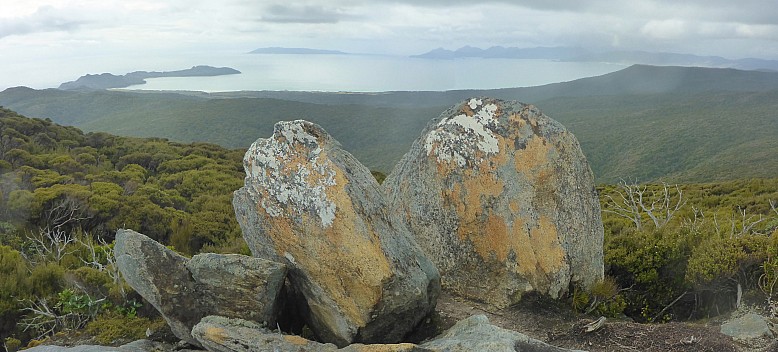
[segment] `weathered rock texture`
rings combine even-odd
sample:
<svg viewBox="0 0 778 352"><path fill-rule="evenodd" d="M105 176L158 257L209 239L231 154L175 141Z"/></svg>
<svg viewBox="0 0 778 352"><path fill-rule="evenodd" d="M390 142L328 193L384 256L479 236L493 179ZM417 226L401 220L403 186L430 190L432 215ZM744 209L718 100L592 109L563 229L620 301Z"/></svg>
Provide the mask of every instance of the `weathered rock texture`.
<svg viewBox="0 0 778 352"><path fill-rule="evenodd" d="M246 241L255 256L285 262L290 268L288 277L295 289L303 294L309 309L308 324L321 340L343 346L353 341L368 342L397 342L434 308L440 287L438 271L413 241L403 223L393 214L388 212L383 192L368 170L347 152L318 125L299 121L277 123L271 138L257 140L246 153L244 163L246 173L245 186L234 193L233 204Z"/></svg>
<svg viewBox="0 0 778 352"><path fill-rule="evenodd" d="M350 345L340 349L334 344L315 342L296 335L285 335L278 332L274 332L254 323L239 319L232 319L216 316L207 316L192 329L192 335L199 341L203 347L212 352L239 352L262 351L293 352L398 352L419 352L428 351L411 344L386 344L366 345L358 344Z"/></svg>
<svg viewBox="0 0 778 352"><path fill-rule="evenodd" d="M274 324L277 310L277 297L283 285L286 269L284 265L258 258L236 255L201 254L195 256L190 260L172 251L146 236L131 230L118 230L115 244L115 257L120 270L126 281L142 296L160 312L177 337L194 345L199 344L190 334L192 327L207 315L216 314Z"/></svg>
<svg viewBox="0 0 778 352"><path fill-rule="evenodd" d="M544 115L534 106L485 98L473 98L458 104L431 121L384 183L391 210L405 218L416 241L440 270L444 287L456 293L501 307L515 303L524 292L533 290L556 297L564 293L572 282L587 286L603 277L603 227L592 173L575 137L560 124Z"/></svg>
<svg viewBox="0 0 778 352"><path fill-rule="evenodd" d="M574 352L569 350L553 346L514 331L506 330L490 324L486 316L478 315L460 321L439 337L420 345L408 343L392 344L354 344L338 349L334 344L314 342L296 335L286 335L269 330L256 324L239 319L231 319L215 316L208 316L193 328L192 334L210 352L239 352L262 351L295 352L459 352Z"/></svg>
<svg viewBox="0 0 778 352"><path fill-rule="evenodd" d="M476 352L480 351L501 352L574 352L567 349L556 347L514 331L504 329L490 324L487 317L483 315L475 315L459 322L441 335L430 341L422 344L419 347L434 351L459 352Z"/></svg>

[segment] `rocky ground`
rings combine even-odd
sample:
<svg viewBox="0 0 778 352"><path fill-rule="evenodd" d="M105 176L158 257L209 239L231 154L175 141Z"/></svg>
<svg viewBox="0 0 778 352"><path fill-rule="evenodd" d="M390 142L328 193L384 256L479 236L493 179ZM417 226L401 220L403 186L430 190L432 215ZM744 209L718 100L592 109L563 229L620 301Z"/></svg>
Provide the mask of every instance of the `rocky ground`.
<svg viewBox="0 0 778 352"><path fill-rule="evenodd" d="M778 344L771 339L751 340L748 345L736 342L720 332L721 323L729 317L722 317L703 323L641 324L628 321L608 319L602 328L592 332L586 332L585 326L595 320L593 317L578 315L562 304L527 296L523 303L499 310L493 310L486 305L452 296L444 293L438 301L436 317L427 324L437 323L444 328L463 318L476 314L485 314L492 324L508 329L518 331L556 346L598 352L645 351L705 351L718 352L735 351L739 352L778 351Z"/></svg>
<svg viewBox="0 0 778 352"><path fill-rule="evenodd" d="M600 329L592 332L586 332L586 326L594 321L594 317L577 314L563 303L527 296L520 304L499 310L490 309L487 305L443 293L438 302L436 312L431 318L424 322L418 332L410 338L411 342L420 342L452 326L458 321L473 315L482 314L487 316L492 324L508 329L517 331L559 347L597 352L647 351L692 352L703 351L720 352L778 352L778 341L771 339L761 339L751 340L746 344L737 342L720 332L720 325L731 317L742 315L744 312L735 312L730 315L711 319L704 323L639 324L625 320L608 319ZM69 346L95 344L88 336L75 332L73 333L61 333L45 342L46 344ZM156 345L153 350L164 351L187 351L182 344L172 344ZM131 341L116 341L117 346Z"/></svg>

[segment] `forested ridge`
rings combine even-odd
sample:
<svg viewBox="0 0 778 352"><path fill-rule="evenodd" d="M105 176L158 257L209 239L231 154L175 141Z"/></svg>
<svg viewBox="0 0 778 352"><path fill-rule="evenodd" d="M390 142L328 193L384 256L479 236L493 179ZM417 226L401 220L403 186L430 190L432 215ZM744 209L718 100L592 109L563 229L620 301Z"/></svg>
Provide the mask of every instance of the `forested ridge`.
<svg viewBox="0 0 778 352"><path fill-rule="evenodd" d="M112 241L117 228L135 229L187 256L201 252L248 253L231 205L232 193L242 185L244 174L242 166L243 151L205 143L183 144L157 138L120 137L100 132L85 133L76 128L57 125L49 120L28 118L0 107L0 326L0 338L6 346L33 345L59 330L78 329L106 345L144 336L146 329L164 325L154 311L123 282L112 260ZM616 316L624 314L638 321L665 322L713 316L733 308L740 301L739 288L744 297L767 308L775 302L778 276L778 179L745 178L713 183L683 184L640 184L629 180L618 184L599 186L605 229L605 258L607 279L590 290L574 289L563 301L582 313Z"/></svg>
<svg viewBox="0 0 778 352"><path fill-rule="evenodd" d="M388 173L407 151L425 125L449 106L469 97L486 96L530 103L571 131L581 144L598 182L615 183L621 178L637 178L642 182L706 182L755 177L778 177L778 138L778 73L707 68L634 66L611 74L535 87L435 92L392 92L370 93L296 92L281 91L204 93L192 92L100 91L80 92L51 89L39 90L17 87L0 92L0 104L31 117L49 118L60 124L76 126L86 131L100 131L136 137L162 137L181 142L207 141L231 148L247 148L257 137L270 135L274 123L283 120L304 119L321 125L368 168Z"/></svg>

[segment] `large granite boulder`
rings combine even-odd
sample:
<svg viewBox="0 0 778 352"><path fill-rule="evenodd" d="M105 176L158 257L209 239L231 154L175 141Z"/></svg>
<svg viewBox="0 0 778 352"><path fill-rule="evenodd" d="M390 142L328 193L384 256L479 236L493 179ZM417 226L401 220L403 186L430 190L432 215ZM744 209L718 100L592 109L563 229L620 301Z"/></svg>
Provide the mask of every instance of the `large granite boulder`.
<svg viewBox="0 0 778 352"><path fill-rule="evenodd" d="M417 242L440 270L444 288L464 296L502 307L515 303L526 291L537 291L555 298L565 293L571 283L587 286L603 278L603 230L598 199L591 171L575 137L559 123L544 115L535 106L486 98L473 98L454 106L430 122L384 183L391 212L402 214Z"/></svg>
<svg viewBox="0 0 778 352"><path fill-rule="evenodd" d="M160 312L177 337L191 344L199 346L198 342L190 334L193 327L205 316L214 314L274 324L278 308L277 299L284 281L287 268L282 264L258 258L236 255L200 254L190 260L174 252L148 237L134 231L122 229L117 232L114 251L117 264L127 283Z"/></svg>
<svg viewBox="0 0 778 352"><path fill-rule="evenodd" d="M411 238L403 222L387 209L384 194L370 172L319 126L305 121L278 122L270 139L258 139L245 154L244 165L246 173L245 186L235 192L233 202L237 218L249 247L255 256L283 262L290 266L288 278L296 291L301 293L308 308L307 323L320 340L343 346L353 342L397 342L434 308L440 288L439 273Z"/></svg>

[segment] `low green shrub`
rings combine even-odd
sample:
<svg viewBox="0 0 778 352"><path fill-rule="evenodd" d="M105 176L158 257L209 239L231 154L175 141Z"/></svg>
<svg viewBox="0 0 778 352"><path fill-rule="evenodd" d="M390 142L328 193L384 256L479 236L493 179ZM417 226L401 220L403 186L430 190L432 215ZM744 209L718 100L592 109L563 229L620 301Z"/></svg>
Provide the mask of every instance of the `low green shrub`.
<svg viewBox="0 0 778 352"><path fill-rule="evenodd" d="M100 315L86 326L85 332L93 336L97 342L103 345L113 345L144 338L146 333L147 329L156 330L160 329L165 323L161 318L151 320L144 317L130 316L114 311L110 311Z"/></svg>

